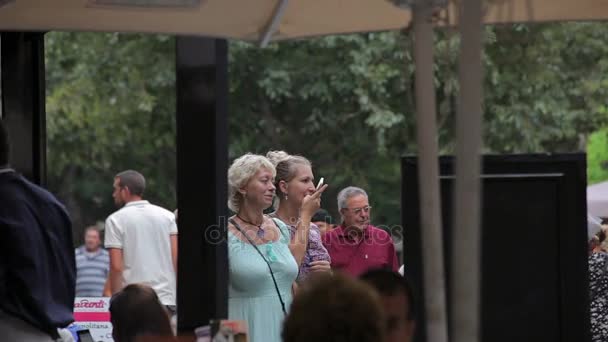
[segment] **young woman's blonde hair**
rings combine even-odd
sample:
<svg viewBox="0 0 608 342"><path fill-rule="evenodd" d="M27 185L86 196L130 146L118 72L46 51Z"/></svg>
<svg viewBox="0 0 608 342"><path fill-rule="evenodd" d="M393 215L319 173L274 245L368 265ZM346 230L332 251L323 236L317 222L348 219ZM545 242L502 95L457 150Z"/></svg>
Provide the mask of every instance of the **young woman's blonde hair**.
<svg viewBox="0 0 608 342"><path fill-rule="evenodd" d="M228 171L228 208L237 214L243 201L243 195L238 191L243 187L256 175L258 171L264 168L272 172L274 178L276 175L276 170L272 163L264 156L248 153L234 160Z"/></svg>
<svg viewBox="0 0 608 342"><path fill-rule="evenodd" d="M298 165L303 165L313 167L310 161L304 157L296 155L290 155L283 151L270 151L265 155L272 163L276 169L275 185L277 196L281 199L285 198L285 194L281 190L279 185L280 181L290 182L296 175L296 170Z"/></svg>

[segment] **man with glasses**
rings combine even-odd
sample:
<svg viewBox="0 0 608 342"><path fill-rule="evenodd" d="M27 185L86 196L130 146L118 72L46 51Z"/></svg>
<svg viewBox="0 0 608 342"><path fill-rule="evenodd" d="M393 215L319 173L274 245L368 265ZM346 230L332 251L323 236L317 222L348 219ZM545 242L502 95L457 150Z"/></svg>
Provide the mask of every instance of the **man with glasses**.
<svg viewBox="0 0 608 342"><path fill-rule="evenodd" d="M371 208L367 194L363 189L351 186L344 189L338 194L338 208L342 217L342 223L336 228L323 236L323 242L331 257L331 263L332 269L342 271L356 277L371 269L388 269L396 272L400 268L392 239L389 233L370 224L370 218Z"/></svg>

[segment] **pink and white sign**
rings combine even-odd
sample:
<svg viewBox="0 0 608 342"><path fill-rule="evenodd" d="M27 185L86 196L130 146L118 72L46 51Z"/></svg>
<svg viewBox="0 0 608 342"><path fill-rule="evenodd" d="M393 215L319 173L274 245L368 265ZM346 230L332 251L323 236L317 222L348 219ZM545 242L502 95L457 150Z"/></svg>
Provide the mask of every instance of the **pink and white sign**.
<svg viewBox="0 0 608 342"><path fill-rule="evenodd" d="M109 304L109 297L78 297L75 299L74 310L74 318L77 325L83 329L89 329L94 340L102 342L113 342L112 333L112 325L110 321Z"/></svg>

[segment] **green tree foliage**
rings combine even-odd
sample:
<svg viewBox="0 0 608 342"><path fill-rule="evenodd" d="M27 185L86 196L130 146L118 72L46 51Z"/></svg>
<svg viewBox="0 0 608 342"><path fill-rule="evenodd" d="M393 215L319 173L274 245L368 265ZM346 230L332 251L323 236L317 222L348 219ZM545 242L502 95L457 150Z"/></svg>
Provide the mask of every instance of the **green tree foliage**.
<svg viewBox="0 0 608 342"><path fill-rule="evenodd" d="M494 29L497 39L487 47L486 100L486 145L489 150L499 152L538 152L581 151L585 149L586 135L607 124L606 98L607 86L606 72L608 65L606 54L608 50L603 38L608 31L608 26L603 23L569 23L528 26L501 27Z"/></svg>
<svg viewBox="0 0 608 342"><path fill-rule="evenodd" d="M230 158L246 152L264 153L274 148L306 156L313 161L316 178L323 176L330 187L322 205L335 213L337 191L348 185L357 185L369 190L376 224L396 225L400 223L400 156L415 153L413 34L405 31L336 36L273 44L264 50L243 42L230 42ZM109 34L49 33L47 37L49 152L49 183L66 201L81 223L104 218L112 209L110 192L112 175L125 168L141 169L149 181L149 198L171 209L175 204L175 141L174 40L165 36ZM604 37L608 36L608 25L601 23L488 26L485 30L484 139L486 152L499 153L580 151L584 149L587 135L608 123L606 104L608 56ZM457 32L441 30L436 33L435 85L437 94L439 138L442 153L449 154L453 149L453 126L458 95L457 65L459 44Z"/></svg>
<svg viewBox="0 0 608 342"><path fill-rule="evenodd" d="M588 141L587 149L588 179L588 183L592 184L608 180L608 129L602 129L590 135Z"/></svg>
<svg viewBox="0 0 608 342"><path fill-rule="evenodd" d="M385 216L386 224L399 224L399 154L394 152L407 150L413 139L413 122L410 115L412 98L409 90L412 67L404 63L406 52L410 50L408 41L398 34L383 33L376 34L341 36L277 44L265 49L242 43L231 44L231 126L231 157L251 150L261 153L274 149L283 149L291 153L301 154L312 160L316 177L323 176L330 187L324 197L323 206L336 210L336 192L348 185L356 185L368 189L377 215ZM387 140L397 141L401 146L388 145ZM388 153L389 147L394 147L392 153ZM400 132L408 132L399 138Z"/></svg>
<svg viewBox="0 0 608 342"><path fill-rule="evenodd" d="M48 33L46 37L48 156L48 182L50 187L67 205L78 229L102 219L114 210L111 194L113 177L117 173L126 169L140 170L147 178L147 197L153 201L171 208L175 206L175 121L173 117L175 112L173 39L166 36L155 36L85 33Z"/></svg>

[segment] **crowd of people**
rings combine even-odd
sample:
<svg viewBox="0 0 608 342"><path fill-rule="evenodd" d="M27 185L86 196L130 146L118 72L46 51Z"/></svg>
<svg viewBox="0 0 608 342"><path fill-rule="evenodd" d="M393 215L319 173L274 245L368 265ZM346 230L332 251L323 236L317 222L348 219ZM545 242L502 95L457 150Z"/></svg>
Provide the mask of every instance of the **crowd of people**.
<svg viewBox="0 0 608 342"><path fill-rule="evenodd" d="M229 319L246 321L250 342L303 341L318 336L337 341L402 341L413 332L412 292L404 277L396 272L400 266L390 234L370 224L371 208L368 195L362 188L348 187L339 192L337 201L342 219L339 225L334 225L327 211L320 208L322 195L328 185L316 186L311 164L306 158L272 150L266 156L247 154L235 159L228 172L229 207L235 214L228 219L227 240L229 259ZM177 214L144 200L145 177L137 171L129 170L118 173L113 180L113 199L119 209L106 218L103 249L101 231L94 226L85 228L83 245L74 249L72 242L72 225L65 207L49 192L27 180L9 166L9 136L0 121L0 225L4 234L0 244L0 331L11 341L69 341L73 337L66 328L73 320L74 297L111 296L110 311L116 342L133 341L138 336L170 336L176 333L170 319L176 316ZM373 312L373 318L356 321L350 316ZM265 214L274 205L275 211Z"/></svg>
<svg viewBox="0 0 608 342"><path fill-rule="evenodd" d="M355 278L372 269L387 269L395 273L399 267L394 245L389 234L369 224L371 208L367 194L362 188L348 187L339 192L338 201L342 222L339 226L321 231L312 219L320 208L321 196L328 184L316 188L311 163L303 156L291 156L284 152L271 151L266 156L247 154L236 159L228 170L229 198L229 207L235 214L229 221L229 319L248 321L250 341L281 341L282 321L289 311L293 296L312 274L338 271ZM264 214L265 210L273 205L275 195L278 199L276 210L268 215ZM324 216L323 211L316 216Z"/></svg>

